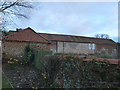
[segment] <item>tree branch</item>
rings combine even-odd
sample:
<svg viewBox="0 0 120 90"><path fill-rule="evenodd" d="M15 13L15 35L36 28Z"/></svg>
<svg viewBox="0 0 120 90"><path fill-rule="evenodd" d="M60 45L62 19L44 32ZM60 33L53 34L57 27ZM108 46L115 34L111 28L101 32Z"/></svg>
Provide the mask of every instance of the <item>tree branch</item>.
<svg viewBox="0 0 120 90"><path fill-rule="evenodd" d="M7 6L0 10L0 12L2 12L7 9L13 6L17 3L17 1L15 2L14 3L9 5L10 6Z"/></svg>

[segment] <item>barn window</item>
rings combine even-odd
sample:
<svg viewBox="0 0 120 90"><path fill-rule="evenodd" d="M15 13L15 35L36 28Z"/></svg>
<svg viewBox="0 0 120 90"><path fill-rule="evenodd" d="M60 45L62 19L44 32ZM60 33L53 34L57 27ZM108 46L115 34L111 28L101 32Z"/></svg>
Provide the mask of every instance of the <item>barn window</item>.
<svg viewBox="0 0 120 90"><path fill-rule="evenodd" d="M96 48L95 44L92 44L92 49L95 50L95 46Z"/></svg>
<svg viewBox="0 0 120 90"><path fill-rule="evenodd" d="M92 50L92 44L89 44L89 50Z"/></svg>
<svg viewBox="0 0 120 90"><path fill-rule="evenodd" d="M89 44L89 50L95 50L95 44L91 44L93 43Z"/></svg>

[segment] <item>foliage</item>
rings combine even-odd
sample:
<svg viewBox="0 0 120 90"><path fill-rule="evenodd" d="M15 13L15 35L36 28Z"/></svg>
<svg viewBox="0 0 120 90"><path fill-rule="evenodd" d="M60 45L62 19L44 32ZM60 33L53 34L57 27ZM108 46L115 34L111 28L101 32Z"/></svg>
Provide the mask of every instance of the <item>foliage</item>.
<svg viewBox="0 0 120 90"><path fill-rule="evenodd" d="M6 89L9 88L9 90L12 90L12 86L11 86L9 81L4 75L3 73L2 76L2 89Z"/></svg>
<svg viewBox="0 0 120 90"><path fill-rule="evenodd" d="M3 32L2 30L2 36L6 36L9 35L9 32L4 30Z"/></svg>
<svg viewBox="0 0 120 90"><path fill-rule="evenodd" d="M98 87L102 86L106 88L111 87L116 87L119 85L115 84L109 82L119 82L120 80L120 76L119 72L120 70L120 66L116 65L117 66L111 65L105 61L97 61L93 59L93 60L88 61L86 62L82 60L84 59L77 58L73 56L69 56L64 58L60 58L56 56L49 56L51 57L46 57L42 59L42 75L40 76L44 76L42 78L45 84L44 84L45 86L43 87L56 88L81 88L94 87ZM103 83L105 84L102 84Z"/></svg>
<svg viewBox="0 0 120 90"><path fill-rule="evenodd" d="M57 75L59 71L59 70L61 67L62 60L59 58L55 56L51 56L49 57L45 57L42 59L43 65L43 67L41 71L42 71L42 74L41 75L43 76L43 80L45 84L45 87L50 87L51 88L57 85L59 85L53 81L57 78Z"/></svg>
<svg viewBox="0 0 120 90"><path fill-rule="evenodd" d="M65 53L54 53L54 55L66 55ZM68 55L68 54L67 54Z"/></svg>
<svg viewBox="0 0 120 90"><path fill-rule="evenodd" d="M82 56L87 54L82 53L78 54L72 53L56 53L53 55L71 55Z"/></svg>
<svg viewBox="0 0 120 90"><path fill-rule="evenodd" d="M96 54L96 57L103 58L110 58L108 59L113 58L115 59L116 57L109 54L108 53L106 50L102 50L98 53L100 54Z"/></svg>
<svg viewBox="0 0 120 90"><path fill-rule="evenodd" d="M101 55L97 57L104 58L110 58L108 59L113 58L115 58L109 55Z"/></svg>
<svg viewBox="0 0 120 90"><path fill-rule="evenodd" d="M111 55L105 54L98 54L100 55L96 55L96 57L101 58L113 59L117 58Z"/></svg>
<svg viewBox="0 0 120 90"><path fill-rule="evenodd" d="M41 70L43 65L42 58L46 55L52 55L52 51L46 50L38 50L34 52L35 54L35 67L40 70Z"/></svg>
<svg viewBox="0 0 120 90"><path fill-rule="evenodd" d="M34 56L34 50L31 49L29 45L28 44L25 48L23 57L21 61L22 64L25 65L27 64L28 65L32 63L33 63L34 58L35 54Z"/></svg>
<svg viewBox="0 0 120 90"><path fill-rule="evenodd" d="M107 34L96 34L95 36L96 38L100 38L109 39L109 35Z"/></svg>

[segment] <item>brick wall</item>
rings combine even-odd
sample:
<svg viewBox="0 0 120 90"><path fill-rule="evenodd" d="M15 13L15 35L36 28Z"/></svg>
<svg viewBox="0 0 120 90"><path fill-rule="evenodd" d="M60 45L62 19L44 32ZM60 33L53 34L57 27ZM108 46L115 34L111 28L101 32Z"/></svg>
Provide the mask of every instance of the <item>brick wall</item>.
<svg viewBox="0 0 120 90"><path fill-rule="evenodd" d="M119 59L120 57L120 43L118 43L117 49L118 47L117 53Z"/></svg>
<svg viewBox="0 0 120 90"><path fill-rule="evenodd" d="M7 41L9 42L2 42L2 53L6 53L4 54L7 55L9 57L16 56L14 57L19 57L23 55L24 51L24 48L27 47L25 46L29 44L31 48L35 49L36 50L42 50L40 49L48 50L52 50L55 54L56 52L59 53L75 53L79 54L82 53L91 54L95 52L95 50L90 50L89 47L89 43L81 43L65 42L52 42L51 44L35 43L18 42L13 42ZM112 50L117 48L113 45L107 45L97 44L96 47L97 51L99 51L103 48L108 49L108 52L111 53L112 53Z"/></svg>
<svg viewBox="0 0 120 90"><path fill-rule="evenodd" d="M8 56L9 57L19 57L23 55L25 47L27 46L25 45L30 45L31 48L38 50L43 49L48 50L49 49L49 45L47 44L37 43L33 43L19 42L11 42L9 41L5 42L6 41L2 42L2 53Z"/></svg>
<svg viewBox="0 0 120 90"><path fill-rule="evenodd" d="M96 47L97 51L96 52L100 53L102 51L100 50L105 50L107 53L112 55L113 53L114 55L114 51L116 48L116 54L117 52L117 45L109 44L97 44Z"/></svg>
<svg viewBox="0 0 120 90"><path fill-rule="evenodd" d="M57 42L56 41L52 41L50 45L49 44L50 50L54 53L58 52L57 51Z"/></svg>
<svg viewBox="0 0 120 90"><path fill-rule="evenodd" d="M106 44L95 44L95 49L89 49L89 44L91 43L82 43L68 42L54 42L56 41L52 42L51 46L50 44L50 48L54 53L58 52L56 53L74 53L78 54L82 53L87 54L93 54L97 52L101 52L104 48L107 53L112 55L114 49L117 49L116 45Z"/></svg>
<svg viewBox="0 0 120 90"><path fill-rule="evenodd" d="M111 54L113 50L113 49L117 49L117 46L116 45L112 45L111 43L111 45L105 44L97 44L97 47L96 47L98 51L102 50L103 48L108 51L109 54Z"/></svg>

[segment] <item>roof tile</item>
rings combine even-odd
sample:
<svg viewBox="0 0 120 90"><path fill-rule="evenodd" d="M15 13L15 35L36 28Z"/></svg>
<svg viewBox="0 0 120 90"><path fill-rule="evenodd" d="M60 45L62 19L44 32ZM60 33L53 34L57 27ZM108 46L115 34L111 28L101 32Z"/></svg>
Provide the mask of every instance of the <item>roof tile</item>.
<svg viewBox="0 0 120 90"><path fill-rule="evenodd" d="M57 41L70 42L74 42L89 43L104 44L116 44L113 40L109 39L105 39L97 38L89 37L77 36L69 35L55 34L41 33L36 33L35 31L28 27L28 28L25 29L21 31L8 35L4 37L3 38L3 39L8 40L16 41L20 41L35 42L40 42L49 43L49 41Z"/></svg>
<svg viewBox="0 0 120 90"><path fill-rule="evenodd" d="M22 31L11 34L4 37L3 36L3 40L7 40L10 41L8 40L13 41L19 41L32 42L41 42L48 43L48 40L47 40L43 37L40 35L39 35L34 31L30 28L27 28L23 30Z"/></svg>
<svg viewBox="0 0 120 90"><path fill-rule="evenodd" d="M89 43L103 44L116 44L113 40L109 39L96 38L90 37L77 36L69 35L53 34L41 33L38 34L40 35L51 41L58 41L71 42L76 42Z"/></svg>

